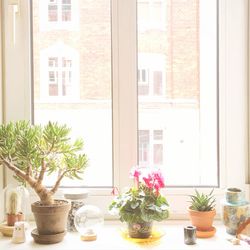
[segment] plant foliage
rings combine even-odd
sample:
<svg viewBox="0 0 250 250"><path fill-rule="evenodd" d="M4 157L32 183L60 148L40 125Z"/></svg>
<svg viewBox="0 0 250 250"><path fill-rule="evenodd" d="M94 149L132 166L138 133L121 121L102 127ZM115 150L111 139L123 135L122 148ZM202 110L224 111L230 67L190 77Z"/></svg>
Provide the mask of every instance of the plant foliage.
<svg viewBox="0 0 250 250"><path fill-rule="evenodd" d="M159 193L159 189L155 188L156 185L151 185L147 182L140 182L137 187L132 187L126 192L118 196L114 199L109 207L109 209L112 214L119 214L119 217L122 222L135 223L139 223L157 221L161 221L168 218L169 214L168 207L169 209L169 205L165 197ZM151 183L157 184L153 176ZM143 179L146 180L146 178Z"/></svg>
<svg viewBox="0 0 250 250"><path fill-rule="evenodd" d="M200 193L195 189L195 195L191 195L189 196L191 200L192 201L189 201L191 204L190 208L193 210L200 211L210 211L214 209L216 204L215 205L216 199L214 198L213 191L215 190L210 190L212 191L208 194Z"/></svg>
<svg viewBox="0 0 250 250"><path fill-rule="evenodd" d="M60 125L55 122L49 122L46 126L32 125L27 121L19 121L0 125L0 165L6 166L14 172L17 179L30 184L40 196L45 197L44 194L53 195L56 191L63 177L74 178L80 179L87 165L87 158L85 154L80 154L83 146L83 142L80 138L72 142L70 136L70 129L65 125ZM56 172L58 174L58 178L53 188L48 192L42 192L45 188L42 183L44 177Z"/></svg>

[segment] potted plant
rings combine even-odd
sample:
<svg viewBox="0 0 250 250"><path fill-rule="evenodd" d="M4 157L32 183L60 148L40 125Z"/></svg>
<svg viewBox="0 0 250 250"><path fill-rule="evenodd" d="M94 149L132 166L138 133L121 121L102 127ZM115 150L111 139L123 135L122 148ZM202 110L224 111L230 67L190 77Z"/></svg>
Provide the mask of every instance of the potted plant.
<svg viewBox="0 0 250 250"><path fill-rule="evenodd" d="M23 220L23 214L21 211L21 198L19 193L15 190L12 190L7 198L6 205L6 206L7 226L14 226L15 222Z"/></svg>
<svg viewBox="0 0 250 250"><path fill-rule="evenodd" d="M159 170L154 170L147 173L143 172L142 169L133 169L131 174L135 181L135 185L126 192L117 196L112 202L109 207L111 214L118 214L120 221L127 222L128 226L128 233L131 238L146 238L150 237L152 229L152 225L153 221L161 221L168 218L169 214L168 208L169 206L167 201L165 197L161 195L160 190L162 188L165 186L163 176Z"/></svg>
<svg viewBox="0 0 250 250"><path fill-rule="evenodd" d="M213 189L209 194L199 193L196 189L195 191L195 195L191 195L189 196L191 200L189 201L191 204L188 209L188 210L191 220L193 226L196 226L198 232L199 231L204 232L208 232L213 231L213 220L216 213L215 206L216 198L215 200L213 193Z"/></svg>
<svg viewBox="0 0 250 250"><path fill-rule="evenodd" d="M59 242L63 237L65 232L67 217L70 207L70 203L65 200L57 200L53 198L60 185L61 180L65 177L72 178L80 178L80 174L82 174L87 164L87 159L85 154L79 153L83 146L83 141L78 139L71 143L69 135L70 129L65 125L50 122L44 126L32 125L26 121L17 121L19 122L0 125L0 164L14 172L16 178L21 181L29 184L41 199L31 205L34 215L37 227L36 235L39 242L39 236L45 244L47 238L49 243ZM44 187L43 182L45 177L55 172L59 174L52 188Z"/></svg>

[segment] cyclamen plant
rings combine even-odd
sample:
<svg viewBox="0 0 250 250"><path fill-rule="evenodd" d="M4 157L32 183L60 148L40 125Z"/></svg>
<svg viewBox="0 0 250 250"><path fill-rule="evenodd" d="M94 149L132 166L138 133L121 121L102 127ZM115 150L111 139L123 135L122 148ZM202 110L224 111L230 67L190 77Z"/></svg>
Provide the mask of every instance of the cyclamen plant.
<svg viewBox="0 0 250 250"><path fill-rule="evenodd" d="M164 178L160 170L152 168L135 168L137 167L131 169L130 175L134 180L134 187L130 188L127 192L119 195L114 199L109 207L111 214L118 214L121 221L131 223L140 223L156 221L161 221L168 218L169 214L168 207L169 209L169 205L165 197L161 195L160 191L165 185Z"/></svg>

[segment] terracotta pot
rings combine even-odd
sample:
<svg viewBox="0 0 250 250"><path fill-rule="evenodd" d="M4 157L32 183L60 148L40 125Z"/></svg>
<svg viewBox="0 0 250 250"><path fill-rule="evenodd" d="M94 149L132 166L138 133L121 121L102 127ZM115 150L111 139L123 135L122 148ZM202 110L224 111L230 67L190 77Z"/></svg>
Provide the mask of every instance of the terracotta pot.
<svg viewBox="0 0 250 250"><path fill-rule="evenodd" d="M37 231L39 235L56 235L64 233L66 230L67 221L68 213L70 209L70 204L68 201L64 200L55 200L56 204L51 206L47 205L41 205L40 202L36 202L31 205L32 211L34 214L35 219L37 227Z"/></svg>
<svg viewBox="0 0 250 250"><path fill-rule="evenodd" d="M210 211L199 211L193 210L189 208L188 207L189 214L191 221L192 225L196 227L197 229L197 231L207 231L211 230L213 223L214 218L216 213L216 210L215 209Z"/></svg>
<svg viewBox="0 0 250 250"><path fill-rule="evenodd" d="M140 239L149 238L151 236L152 230L152 222L146 222L142 223L128 223L128 233L131 238L142 238Z"/></svg>
<svg viewBox="0 0 250 250"><path fill-rule="evenodd" d="M23 213L19 212L21 213L15 214L7 214L7 225L10 226L14 226L15 222L20 221L24 221L24 217Z"/></svg>

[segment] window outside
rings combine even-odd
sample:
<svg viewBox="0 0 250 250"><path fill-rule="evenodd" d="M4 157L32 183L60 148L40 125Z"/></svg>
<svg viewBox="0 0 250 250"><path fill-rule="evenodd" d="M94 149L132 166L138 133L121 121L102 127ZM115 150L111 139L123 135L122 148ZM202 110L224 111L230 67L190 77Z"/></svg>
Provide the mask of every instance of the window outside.
<svg viewBox="0 0 250 250"><path fill-rule="evenodd" d="M216 0L206 1L195 0L185 1L165 0L161 1L147 0L137 0L138 44L138 128L138 162L140 166L152 166L161 167L166 176L168 186L218 186L218 156L217 147L218 143L217 118L217 60L216 13L217 9ZM213 14L214 20L204 18L206 9ZM213 81L207 82L207 74L213 77ZM161 29L157 26L151 24L160 24L166 29Z"/></svg>
<svg viewBox="0 0 250 250"><path fill-rule="evenodd" d="M111 72L111 33L110 0L87 1L67 0L33 0L33 50L34 72L34 123L43 124L50 120L69 125L72 129L73 138L82 137L85 143L84 149L89 159L89 166L84 174L84 179L79 181L63 180L62 186L69 186L111 187L113 178L112 173L112 108L111 91L112 87ZM73 22L75 17L79 17L78 23L75 27L66 25ZM46 184L50 185L55 181L56 176L52 176Z"/></svg>

